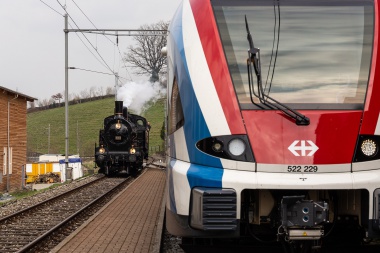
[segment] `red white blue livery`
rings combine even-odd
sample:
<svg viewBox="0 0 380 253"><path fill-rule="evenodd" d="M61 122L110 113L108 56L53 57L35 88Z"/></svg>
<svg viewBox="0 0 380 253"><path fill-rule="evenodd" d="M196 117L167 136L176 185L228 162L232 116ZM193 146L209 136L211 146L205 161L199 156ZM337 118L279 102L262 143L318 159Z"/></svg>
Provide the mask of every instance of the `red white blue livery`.
<svg viewBox="0 0 380 253"><path fill-rule="evenodd" d="M166 212L166 224L169 232L182 237L227 238L250 236L256 240L294 242L299 245L308 240L319 246L338 234L343 234L346 239L353 235L361 239L380 238L380 67L378 52L379 30L379 0L332 0L326 1L304 0L183 0L170 24L167 48L168 69L167 110L168 156Z"/></svg>

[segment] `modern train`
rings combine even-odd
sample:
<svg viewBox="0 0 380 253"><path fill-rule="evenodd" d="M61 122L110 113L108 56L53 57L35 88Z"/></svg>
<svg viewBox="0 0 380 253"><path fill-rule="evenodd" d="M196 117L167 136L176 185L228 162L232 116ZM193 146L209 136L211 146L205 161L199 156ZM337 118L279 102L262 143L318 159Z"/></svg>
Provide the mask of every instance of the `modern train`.
<svg viewBox="0 0 380 253"><path fill-rule="evenodd" d="M134 176L137 172L141 170L143 166L144 159L148 159L149 143L149 138L150 124L144 117L130 113L128 111L127 107L123 107L123 101L115 101L115 105L114 114L104 118L104 127L99 132L99 146L95 145L95 161L97 166L99 166L99 173L102 173L108 176L126 174Z"/></svg>
<svg viewBox="0 0 380 253"><path fill-rule="evenodd" d="M168 66L167 111L167 161L166 226L170 234L187 238L236 238L249 237L264 242L280 241L304 247L321 247L332 238L361 243L380 237L380 68L380 56L378 52L380 7L378 0L331 0L327 1L301 0L183 0L171 21L166 50Z"/></svg>

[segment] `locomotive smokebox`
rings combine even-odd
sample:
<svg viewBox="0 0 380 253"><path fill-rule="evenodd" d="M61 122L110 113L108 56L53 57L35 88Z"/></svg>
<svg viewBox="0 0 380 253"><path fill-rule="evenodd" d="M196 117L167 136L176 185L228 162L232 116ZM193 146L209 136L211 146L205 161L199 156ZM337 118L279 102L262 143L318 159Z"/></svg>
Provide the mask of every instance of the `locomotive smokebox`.
<svg viewBox="0 0 380 253"><path fill-rule="evenodd" d="M115 116L122 116L123 112L123 101L115 101Z"/></svg>

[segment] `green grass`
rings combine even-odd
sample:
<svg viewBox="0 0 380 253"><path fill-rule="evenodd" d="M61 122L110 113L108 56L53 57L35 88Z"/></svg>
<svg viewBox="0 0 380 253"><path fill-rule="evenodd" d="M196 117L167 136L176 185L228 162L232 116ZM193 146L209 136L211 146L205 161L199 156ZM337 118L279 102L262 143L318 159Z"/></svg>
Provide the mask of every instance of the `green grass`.
<svg viewBox="0 0 380 253"><path fill-rule="evenodd" d="M69 106L69 145L68 154L78 154L82 157L94 156L94 147L98 140L99 131L103 125L103 119L108 116L113 114L114 110L114 98L107 98L103 99ZM45 154L65 154L65 108L61 107L27 114L27 144L28 152L35 152ZM147 118L151 125L150 140L150 147L157 150L162 150L163 146L163 142L160 137L160 133L164 119L164 99L160 99L149 107L142 115Z"/></svg>
<svg viewBox="0 0 380 253"><path fill-rule="evenodd" d="M27 189L22 190L18 190L10 193L11 196L13 197L9 202L12 202L16 200L32 196L49 190L57 187L66 183L56 183L54 184L53 184L49 187L44 189L38 190L25 190ZM6 205L8 202L9 201L3 201L5 202L0 202L0 206Z"/></svg>

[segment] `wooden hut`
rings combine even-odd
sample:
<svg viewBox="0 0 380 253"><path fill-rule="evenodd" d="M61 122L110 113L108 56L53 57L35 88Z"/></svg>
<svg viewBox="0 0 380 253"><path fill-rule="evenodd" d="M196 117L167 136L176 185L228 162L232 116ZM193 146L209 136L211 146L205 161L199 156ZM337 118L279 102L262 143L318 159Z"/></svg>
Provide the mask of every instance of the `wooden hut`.
<svg viewBox="0 0 380 253"><path fill-rule="evenodd" d="M14 191L18 189L21 189L25 181L25 175L22 167L26 164L27 138L27 102L34 102L35 98L26 95L10 89L0 86L0 163L0 193Z"/></svg>

